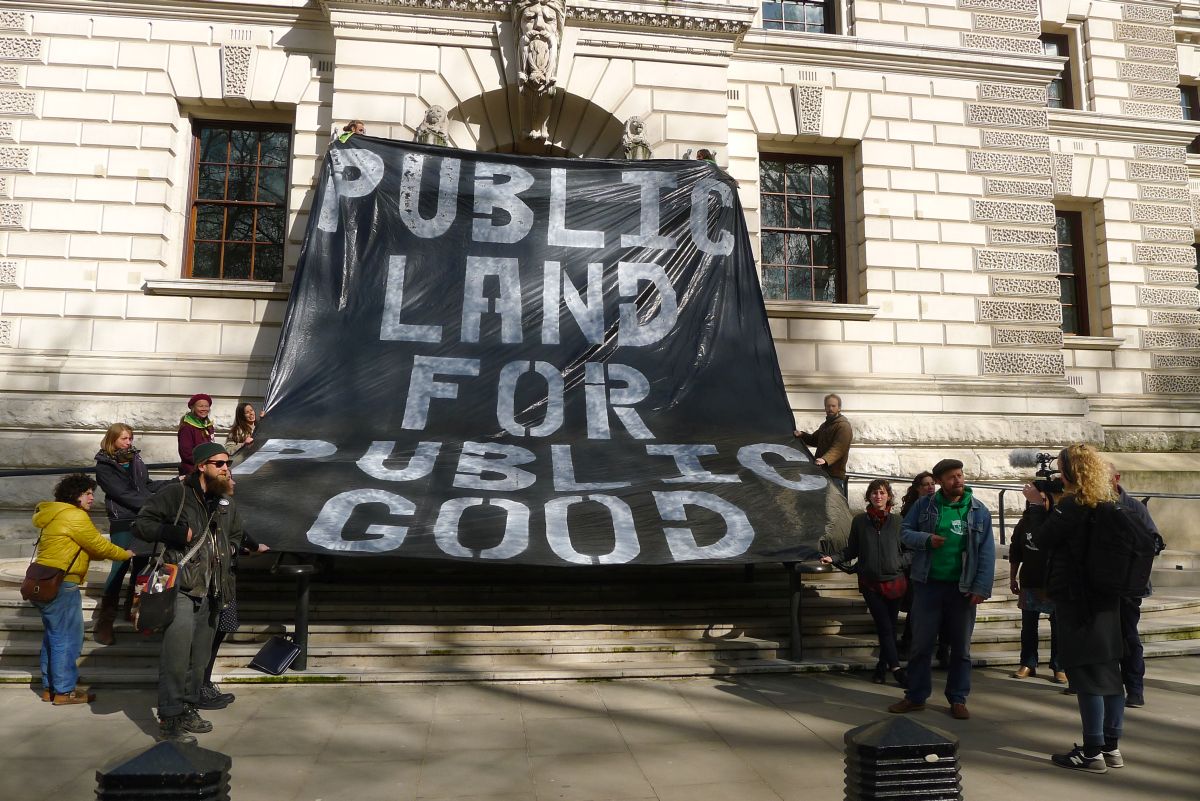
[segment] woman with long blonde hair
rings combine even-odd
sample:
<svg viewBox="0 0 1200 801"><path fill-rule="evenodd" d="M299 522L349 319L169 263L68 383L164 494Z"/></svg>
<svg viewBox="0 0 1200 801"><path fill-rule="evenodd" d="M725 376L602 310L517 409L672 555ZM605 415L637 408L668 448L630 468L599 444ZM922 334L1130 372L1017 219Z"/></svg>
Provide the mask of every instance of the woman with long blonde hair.
<svg viewBox="0 0 1200 801"><path fill-rule="evenodd" d="M1117 743L1122 733L1125 696L1120 664L1123 648L1118 597L1101 596L1089 590L1082 566L1085 562L1093 514L1099 505L1116 503L1112 465L1091 445L1075 444L1059 452L1058 462L1066 492L1056 505L1040 491L1027 483L1023 491L1028 503L1023 522L1034 547L1049 550L1046 591L1055 604L1058 663L1067 674L1071 689L1076 692L1082 725L1083 743L1066 753L1053 755L1052 761L1061 767L1097 773L1125 765Z"/></svg>

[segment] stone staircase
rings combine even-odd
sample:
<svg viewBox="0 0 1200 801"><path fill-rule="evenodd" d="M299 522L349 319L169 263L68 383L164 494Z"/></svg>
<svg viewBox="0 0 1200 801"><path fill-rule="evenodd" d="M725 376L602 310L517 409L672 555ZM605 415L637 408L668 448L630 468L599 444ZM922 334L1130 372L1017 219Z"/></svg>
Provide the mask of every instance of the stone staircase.
<svg viewBox="0 0 1200 801"><path fill-rule="evenodd" d="M803 663L789 661L788 577L781 565L758 565L750 575L742 567L600 568L585 570L404 562L385 559L343 560L313 582L308 670L273 678L244 667L269 635L289 632L294 610L292 581L269 574L270 560L261 557L245 561L240 579L241 631L223 646L216 673L225 682L410 682L586 680L860 669L873 666L876 647L872 624L851 577L833 573L805 582L802 601ZM0 559L0 681L26 683L36 675L42 628L35 610L19 598L18 586L25 560ZM1148 657L1200 653L1200 587L1163 587L1143 604L1142 631ZM84 683L148 685L155 682L159 638L138 636L123 620L117 627L117 645L102 648L87 638L81 665ZM1020 613L1007 589L1006 562L998 563L997 594L979 609L972 654L978 664L1013 665L1018 660ZM84 599L88 630L107 564L91 572Z"/></svg>

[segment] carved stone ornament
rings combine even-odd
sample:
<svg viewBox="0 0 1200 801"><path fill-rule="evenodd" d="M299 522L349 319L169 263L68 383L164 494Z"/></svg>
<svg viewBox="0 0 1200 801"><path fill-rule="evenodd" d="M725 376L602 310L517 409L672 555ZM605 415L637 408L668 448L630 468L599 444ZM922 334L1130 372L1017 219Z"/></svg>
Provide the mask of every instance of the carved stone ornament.
<svg viewBox="0 0 1200 801"><path fill-rule="evenodd" d="M14 321L6 319L0 319L0 347L12 347L14 343Z"/></svg>
<svg viewBox="0 0 1200 801"><path fill-rule="evenodd" d="M566 12L564 0L515 0L510 7L516 41L518 87L522 126L528 138L536 142L545 142L550 138L548 124L551 102L556 90L558 63Z"/></svg>
<svg viewBox="0 0 1200 801"><path fill-rule="evenodd" d="M430 105L426 111L423 120L416 130L415 135L415 141L422 144L442 146L449 146L449 140L447 130L447 112L441 105Z"/></svg>
<svg viewBox="0 0 1200 801"><path fill-rule="evenodd" d="M1041 375L1060 376L1065 374L1064 359L1062 353L1027 353L1007 351L984 351L982 355L982 374L987 375Z"/></svg>
<svg viewBox="0 0 1200 801"><path fill-rule="evenodd" d="M249 77L253 53L253 48L249 46L235 45L223 45L220 50L221 56L223 92L224 97L248 98Z"/></svg>
<svg viewBox="0 0 1200 801"><path fill-rule="evenodd" d="M1166 375L1152 374L1146 374L1146 391L1152 393L1194 395L1200 392L1200 376L1192 375L1180 375L1170 374Z"/></svg>
<svg viewBox="0 0 1200 801"><path fill-rule="evenodd" d="M624 158L631 160L646 160L651 158L651 149L645 135L645 126L643 120L637 115L631 117L625 122L622 140L622 147Z"/></svg>

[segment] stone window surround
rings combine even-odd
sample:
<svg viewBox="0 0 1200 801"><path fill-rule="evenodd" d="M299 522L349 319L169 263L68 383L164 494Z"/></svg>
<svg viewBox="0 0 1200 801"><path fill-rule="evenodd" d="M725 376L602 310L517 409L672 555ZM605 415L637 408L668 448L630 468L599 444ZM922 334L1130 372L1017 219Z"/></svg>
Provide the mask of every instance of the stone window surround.
<svg viewBox="0 0 1200 801"><path fill-rule="evenodd" d="M832 29L822 33L811 32L810 35L827 36L854 36L853 0L825 0L824 4L828 13L832 12L833 19L826 24ZM752 26L756 30L778 35L791 35L799 32L765 28L763 24L763 0L759 0L753 21Z"/></svg>
<svg viewBox="0 0 1200 801"><path fill-rule="evenodd" d="M1066 36L1069 52L1066 63L1070 79L1068 90L1072 104L1067 110L1086 111L1092 108L1091 99L1086 90L1085 77L1088 72L1083 45L1083 21L1069 21L1059 24L1042 23L1043 33L1058 36ZM1065 109L1051 109L1056 112Z"/></svg>

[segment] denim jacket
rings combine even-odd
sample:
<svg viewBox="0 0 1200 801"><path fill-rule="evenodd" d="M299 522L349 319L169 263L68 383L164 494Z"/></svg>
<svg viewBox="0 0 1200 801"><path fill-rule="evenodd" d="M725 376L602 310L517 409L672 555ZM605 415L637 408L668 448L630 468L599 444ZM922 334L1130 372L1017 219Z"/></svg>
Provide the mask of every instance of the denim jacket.
<svg viewBox="0 0 1200 801"><path fill-rule="evenodd" d="M992 593L995 569L995 550L990 511L972 496L967 518L968 536L963 553L964 557L959 583L960 591L989 598ZM921 582L928 581L931 560L930 537L935 532L939 513L933 494L918 500L904 518L901 537L903 544L915 552L911 569L911 579Z"/></svg>

